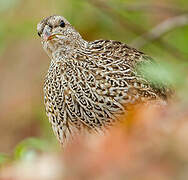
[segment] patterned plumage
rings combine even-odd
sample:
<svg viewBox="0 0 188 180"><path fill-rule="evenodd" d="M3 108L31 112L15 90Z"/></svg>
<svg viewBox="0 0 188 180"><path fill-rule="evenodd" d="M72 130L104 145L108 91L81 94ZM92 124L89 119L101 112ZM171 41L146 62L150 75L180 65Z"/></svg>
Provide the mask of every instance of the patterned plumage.
<svg viewBox="0 0 188 180"><path fill-rule="evenodd" d="M135 103L139 101L154 100L158 100L167 99L169 89L164 87L159 88L155 87L149 81L136 71L138 63L153 63L151 59L143 53L135 49L130 47L123 43L111 40L98 40L90 42L84 40L81 36L64 17L54 15L43 19L37 26L38 33L41 38L44 50L46 51L51 60L51 63L45 79L44 90L44 99L46 108L46 112L55 134L60 142L63 143L67 140L69 136L77 132L79 133L83 131L99 131L113 124L117 120L117 115L126 112L126 105Z"/></svg>

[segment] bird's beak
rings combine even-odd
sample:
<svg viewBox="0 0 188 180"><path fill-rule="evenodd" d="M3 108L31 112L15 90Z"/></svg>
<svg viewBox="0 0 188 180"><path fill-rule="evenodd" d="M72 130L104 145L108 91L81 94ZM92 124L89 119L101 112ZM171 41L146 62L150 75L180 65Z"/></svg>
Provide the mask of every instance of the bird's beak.
<svg viewBox="0 0 188 180"><path fill-rule="evenodd" d="M47 41L54 39L56 37L61 36L62 38L62 34L57 33L55 34L51 34L45 38L47 38Z"/></svg>
<svg viewBox="0 0 188 180"><path fill-rule="evenodd" d="M62 34L58 33L52 33L50 28L46 27L45 28L43 32L43 37L44 41L48 41L53 39L59 35L62 36Z"/></svg>
<svg viewBox="0 0 188 180"><path fill-rule="evenodd" d="M48 41L52 35L50 33L46 32L44 32L43 39L46 41Z"/></svg>
<svg viewBox="0 0 188 180"><path fill-rule="evenodd" d="M53 34L47 37L47 41L52 39L57 36L55 35L57 34Z"/></svg>
<svg viewBox="0 0 188 180"><path fill-rule="evenodd" d="M50 28L46 27L45 28L43 32L43 37L44 41L46 41L50 40L50 37L53 36L50 30Z"/></svg>

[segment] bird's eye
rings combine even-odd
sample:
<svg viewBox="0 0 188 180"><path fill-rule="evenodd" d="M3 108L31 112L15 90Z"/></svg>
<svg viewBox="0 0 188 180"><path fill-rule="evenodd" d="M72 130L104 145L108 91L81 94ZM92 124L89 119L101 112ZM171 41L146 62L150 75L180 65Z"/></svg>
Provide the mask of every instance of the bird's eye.
<svg viewBox="0 0 188 180"><path fill-rule="evenodd" d="M38 32L39 37L41 37L41 33Z"/></svg>
<svg viewBox="0 0 188 180"><path fill-rule="evenodd" d="M65 28L65 23L62 21L61 21L59 26L63 28L64 26Z"/></svg>

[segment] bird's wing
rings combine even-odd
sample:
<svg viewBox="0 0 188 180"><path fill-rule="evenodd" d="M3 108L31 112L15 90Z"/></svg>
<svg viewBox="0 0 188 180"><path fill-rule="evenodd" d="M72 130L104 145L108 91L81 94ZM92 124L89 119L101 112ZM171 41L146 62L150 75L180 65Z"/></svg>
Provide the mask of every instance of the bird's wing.
<svg viewBox="0 0 188 180"><path fill-rule="evenodd" d="M93 56L93 60L100 66L104 69L104 70L108 76L115 77L117 83L121 85L121 81L128 84L131 94L137 94L141 93L139 96L150 98L154 98L158 97L162 98L166 98L170 91L166 82L162 82L159 84L154 83L151 79L146 76L140 71L142 67L146 65L153 66L159 66L152 58L137 50L123 43L117 41L109 40L97 40L92 42L91 42L89 47L95 56Z"/></svg>

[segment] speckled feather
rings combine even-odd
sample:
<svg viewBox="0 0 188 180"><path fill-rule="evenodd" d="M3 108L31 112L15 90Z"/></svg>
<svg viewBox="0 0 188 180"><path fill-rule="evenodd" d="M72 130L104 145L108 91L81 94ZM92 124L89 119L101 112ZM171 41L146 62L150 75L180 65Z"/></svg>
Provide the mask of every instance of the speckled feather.
<svg viewBox="0 0 188 180"><path fill-rule="evenodd" d="M83 40L79 33L74 29L66 19L60 16L50 16L38 24L38 31L41 36L43 47L51 59L51 63L45 79L44 90L44 98L46 109L46 111L55 134L60 142L63 143L68 140L70 136L83 131L99 131L105 129L109 126L113 125L116 121L118 114L126 113L126 107L131 104L141 101L166 99L168 94L169 89L164 87L158 88L153 87L150 82L136 71L137 64L142 62L147 63L152 63L151 59L143 53L120 42L111 40L98 40L90 42ZM50 35L56 34L53 39L48 40L44 40L45 29L47 25L51 27ZM57 27L62 21L65 23L65 27Z"/></svg>

